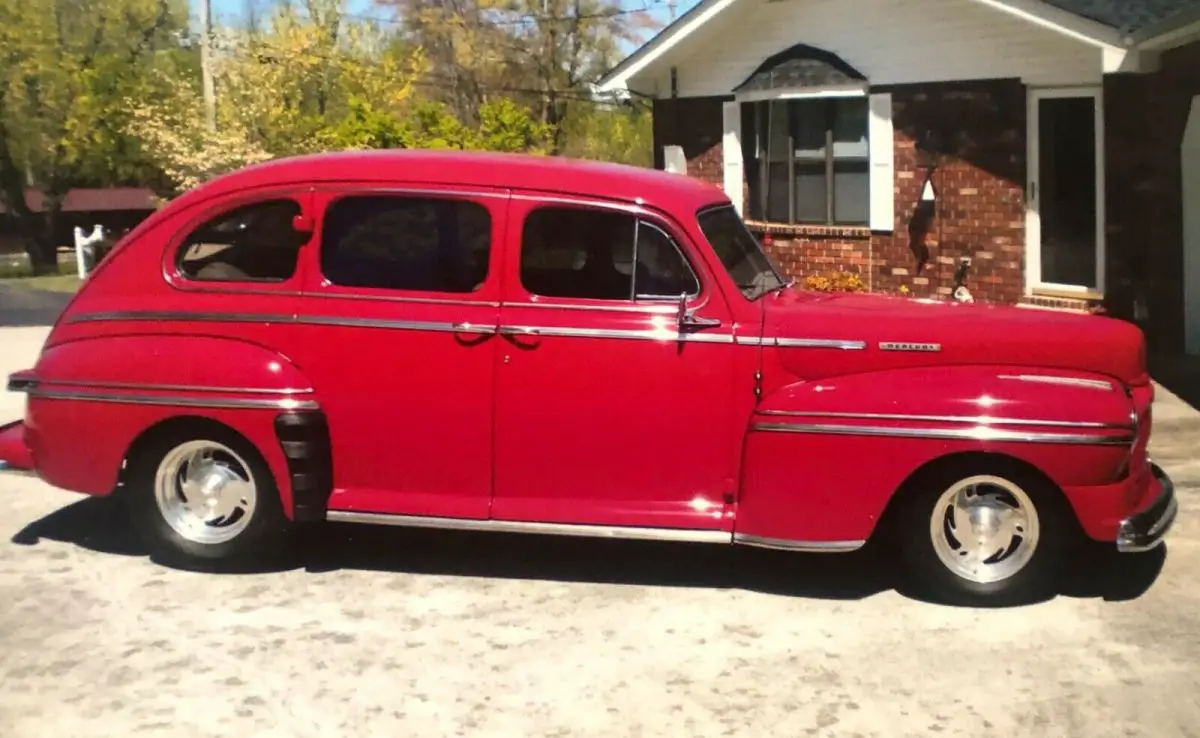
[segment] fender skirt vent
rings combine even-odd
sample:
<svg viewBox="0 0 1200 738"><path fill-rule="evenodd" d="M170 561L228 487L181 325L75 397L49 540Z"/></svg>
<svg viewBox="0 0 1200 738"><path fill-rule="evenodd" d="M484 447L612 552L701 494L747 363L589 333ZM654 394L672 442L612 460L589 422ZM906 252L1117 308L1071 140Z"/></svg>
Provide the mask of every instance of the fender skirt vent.
<svg viewBox="0 0 1200 738"><path fill-rule="evenodd" d="M327 422L323 413L319 411L293 411L278 415L275 420L275 431L286 459L293 496L293 519L297 521L320 521L325 519L329 500L332 490L332 457Z"/></svg>

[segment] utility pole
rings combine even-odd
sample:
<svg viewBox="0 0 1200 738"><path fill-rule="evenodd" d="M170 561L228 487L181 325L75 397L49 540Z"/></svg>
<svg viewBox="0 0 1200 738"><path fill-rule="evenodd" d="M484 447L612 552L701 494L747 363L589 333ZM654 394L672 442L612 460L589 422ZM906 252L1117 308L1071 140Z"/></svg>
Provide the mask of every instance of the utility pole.
<svg viewBox="0 0 1200 738"><path fill-rule="evenodd" d="M216 126L215 91L212 70L212 55L211 42L212 38L211 5L211 0L200 0L202 87L207 129L214 132Z"/></svg>
<svg viewBox="0 0 1200 738"><path fill-rule="evenodd" d="M674 22L676 18L676 12L677 4L676 0L671 0L668 4L669 9L669 13L671 22Z"/></svg>

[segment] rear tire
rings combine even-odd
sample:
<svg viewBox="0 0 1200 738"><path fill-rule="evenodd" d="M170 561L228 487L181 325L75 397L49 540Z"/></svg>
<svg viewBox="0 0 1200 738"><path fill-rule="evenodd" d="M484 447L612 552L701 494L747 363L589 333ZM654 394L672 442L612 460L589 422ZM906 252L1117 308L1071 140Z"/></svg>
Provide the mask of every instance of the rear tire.
<svg viewBox="0 0 1200 738"><path fill-rule="evenodd" d="M243 566L266 560L280 553L288 527L274 479L258 451L238 434L213 427L174 430L150 441L129 460L124 495L135 527L157 561L184 568L213 569L232 565Z"/></svg>
<svg viewBox="0 0 1200 738"><path fill-rule="evenodd" d="M940 469L920 480L898 519L897 537L912 588L923 598L954 604L976 606L1008 606L1044 600L1055 596L1060 571L1077 538L1069 506L1052 484L1019 464L998 461L982 464L958 464Z"/></svg>

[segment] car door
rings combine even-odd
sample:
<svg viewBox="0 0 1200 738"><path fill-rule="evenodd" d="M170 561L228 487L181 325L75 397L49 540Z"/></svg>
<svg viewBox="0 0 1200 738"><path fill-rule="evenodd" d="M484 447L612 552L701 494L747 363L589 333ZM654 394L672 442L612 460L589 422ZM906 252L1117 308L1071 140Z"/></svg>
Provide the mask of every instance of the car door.
<svg viewBox="0 0 1200 738"><path fill-rule="evenodd" d="M733 354L727 307L693 248L669 220L653 210L588 200L570 201L515 195L510 206L496 383L496 469L492 519L662 528L729 529L740 441L744 426L731 419ZM677 318L681 293L697 325L680 332Z"/></svg>
<svg viewBox="0 0 1200 738"><path fill-rule="evenodd" d="M495 190L388 189L343 187L316 191L317 210L322 213L291 343L294 361L309 375L328 423L333 453L333 491L329 509L407 515L487 518L492 488L493 391L499 287L499 244L504 231L507 193Z"/></svg>

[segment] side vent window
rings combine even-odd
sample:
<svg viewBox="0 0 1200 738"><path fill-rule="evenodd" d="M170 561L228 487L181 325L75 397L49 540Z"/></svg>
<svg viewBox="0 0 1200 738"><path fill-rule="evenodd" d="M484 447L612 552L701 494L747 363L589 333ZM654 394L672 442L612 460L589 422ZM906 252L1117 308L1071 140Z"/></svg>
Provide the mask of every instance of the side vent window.
<svg viewBox="0 0 1200 738"><path fill-rule="evenodd" d="M322 273L330 283L342 286L408 291L455 293L476 292L487 278L491 245L491 217L487 208L476 202L446 198L397 196L353 196L340 199L329 206L325 215L320 260Z"/></svg>
<svg viewBox="0 0 1200 738"><path fill-rule="evenodd" d="M179 248L176 263L179 272L189 280L224 282L281 282L290 279L295 273L301 248L310 235L294 230L293 219L301 213L300 205L292 200L272 200L242 206L211 219L192 232Z"/></svg>

